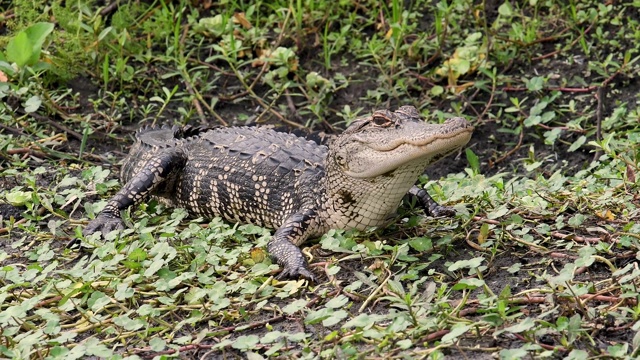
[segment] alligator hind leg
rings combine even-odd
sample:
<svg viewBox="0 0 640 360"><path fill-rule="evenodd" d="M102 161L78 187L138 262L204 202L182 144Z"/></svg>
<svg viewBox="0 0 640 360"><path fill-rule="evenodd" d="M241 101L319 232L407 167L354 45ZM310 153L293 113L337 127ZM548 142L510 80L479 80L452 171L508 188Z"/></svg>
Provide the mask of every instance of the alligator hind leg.
<svg viewBox="0 0 640 360"><path fill-rule="evenodd" d="M183 167L187 157L182 152L175 149L171 149L159 153L147 162L122 188L117 194L110 199L104 209L99 213L97 217L90 222L83 231L84 236L99 231L106 234L113 230L119 229L123 229L124 225L121 218L121 211L144 200L146 196L161 184L172 174ZM78 243L78 239L74 239L66 247L72 247Z"/></svg>
<svg viewBox="0 0 640 360"><path fill-rule="evenodd" d="M269 253L283 269L277 278L279 279L288 278L295 278L299 276L315 282L316 278L308 268L307 262L299 247L309 236L308 230L313 222L316 221L317 213L313 210L306 210L294 214L288 217L280 228L278 228L274 235L267 245L267 249Z"/></svg>
<svg viewBox="0 0 640 360"><path fill-rule="evenodd" d="M456 213L454 209L450 207L440 205L429 195L427 191L414 185L408 192L407 194L412 197L416 199L418 203L424 210L426 214L435 217L445 216L446 217L453 217Z"/></svg>

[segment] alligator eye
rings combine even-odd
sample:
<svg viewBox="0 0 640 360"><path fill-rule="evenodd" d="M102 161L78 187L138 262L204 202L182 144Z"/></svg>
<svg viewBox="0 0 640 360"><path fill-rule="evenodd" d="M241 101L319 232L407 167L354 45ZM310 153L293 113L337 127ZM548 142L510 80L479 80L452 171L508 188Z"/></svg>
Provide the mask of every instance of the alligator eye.
<svg viewBox="0 0 640 360"><path fill-rule="evenodd" d="M387 127L391 125L393 123L389 118L380 116L374 116L372 120L373 123L378 126Z"/></svg>

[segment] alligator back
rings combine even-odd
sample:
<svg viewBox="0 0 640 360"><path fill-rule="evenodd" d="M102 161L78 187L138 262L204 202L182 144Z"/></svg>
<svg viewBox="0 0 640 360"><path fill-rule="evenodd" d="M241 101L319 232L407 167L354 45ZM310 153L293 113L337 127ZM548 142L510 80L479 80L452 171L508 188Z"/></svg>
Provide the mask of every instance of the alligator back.
<svg viewBox="0 0 640 360"><path fill-rule="evenodd" d="M220 216L230 221L252 223L273 228L279 227L286 218L306 204L317 203L322 185L319 180L325 175L323 163L327 153L326 147L293 135L258 127L236 127L205 130L167 128L141 131L127 161L123 166L123 181L127 181L136 168L140 168L148 160L156 157L163 151L181 151L186 159L186 163L153 194L168 205L184 207L194 215L207 217Z"/></svg>

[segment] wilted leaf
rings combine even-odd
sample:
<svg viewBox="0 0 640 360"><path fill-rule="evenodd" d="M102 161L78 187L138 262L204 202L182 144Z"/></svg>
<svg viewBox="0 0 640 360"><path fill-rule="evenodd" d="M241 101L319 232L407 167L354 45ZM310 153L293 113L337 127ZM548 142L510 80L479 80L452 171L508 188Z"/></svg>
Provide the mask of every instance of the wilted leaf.
<svg viewBox="0 0 640 360"><path fill-rule="evenodd" d="M245 14L244 12L241 12L233 14L234 22L238 23L243 27L246 29L251 29L252 27L251 23L246 19Z"/></svg>

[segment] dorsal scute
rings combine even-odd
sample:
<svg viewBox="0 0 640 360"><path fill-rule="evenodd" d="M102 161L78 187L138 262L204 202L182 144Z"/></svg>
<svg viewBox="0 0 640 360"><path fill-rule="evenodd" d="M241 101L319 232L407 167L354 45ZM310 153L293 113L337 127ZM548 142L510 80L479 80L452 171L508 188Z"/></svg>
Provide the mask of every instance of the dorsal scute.
<svg viewBox="0 0 640 360"><path fill-rule="evenodd" d="M182 126L173 125L151 126L144 125L135 132L135 139L143 145L158 148L165 148L175 146L186 140L191 140L210 130L210 128L190 125Z"/></svg>

